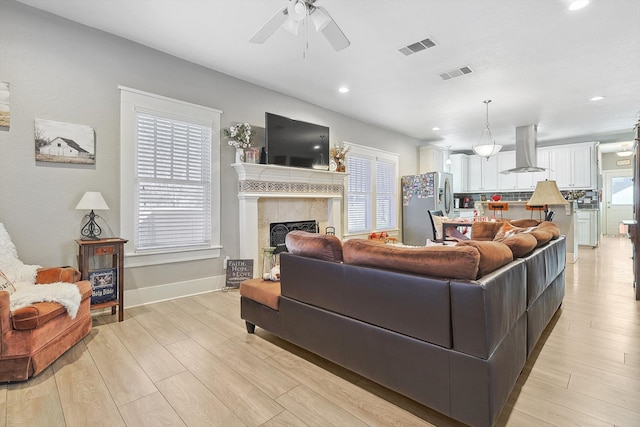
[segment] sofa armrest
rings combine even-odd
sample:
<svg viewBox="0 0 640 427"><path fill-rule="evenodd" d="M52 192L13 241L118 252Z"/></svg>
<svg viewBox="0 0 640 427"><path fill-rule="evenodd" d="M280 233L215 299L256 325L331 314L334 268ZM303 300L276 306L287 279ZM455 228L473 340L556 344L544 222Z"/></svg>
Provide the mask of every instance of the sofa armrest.
<svg viewBox="0 0 640 427"><path fill-rule="evenodd" d="M81 274L76 268L66 266L68 267L60 267L42 268L38 269L36 279L36 284L46 284L58 282L74 283L80 280Z"/></svg>
<svg viewBox="0 0 640 427"><path fill-rule="evenodd" d="M11 322L10 299L10 294L6 291L0 291L0 334L2 335L11 329ZM1 344L3 341L2 337L0 335L0 353L1 355L2 346Z"/></svg>

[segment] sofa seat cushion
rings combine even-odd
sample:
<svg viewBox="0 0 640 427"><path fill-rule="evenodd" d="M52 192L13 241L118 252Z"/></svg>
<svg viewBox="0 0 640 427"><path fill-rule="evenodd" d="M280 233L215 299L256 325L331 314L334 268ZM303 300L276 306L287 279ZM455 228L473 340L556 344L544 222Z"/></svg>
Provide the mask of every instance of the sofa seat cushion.
<svg viewBox="0 0 640 427"><path fill-rule="evenodd" d="M363 239L352 239L345 242L343 246L344 263L348 264L382 268L436 277L470 280L476 280L481 254L474 247L450 246L441 245L425 247L408 247L396 246L391 244L379 245Z"/></svg>
<svg viewBox="0 0 640 427"><path fill-rule="evenodd" d="M513 255L511 249L506 245L500 242L494 241L482 241L466 240L457 243L456 247L473 247L477 249L480 255L477 278L479 278L513 261Z"/></svg>
<svg viewBox="0 0 640 427"><path fill-rule="evenodd" d="M279 305L281 293L281 287L280 282L272 281L267 281L260 279L252 279L243 281L240 285L240 294L241 296L252 300L275 310L279 310Z"/></svg>
<svg viewBox="0 0 640 427"><path fill-rule="evenodd" d="M306 232L299 230L288 232L285 238L285 243L288 251L293 254L334 262L343 262L343 251L341 241L334 235L330 235Z"/></svg>

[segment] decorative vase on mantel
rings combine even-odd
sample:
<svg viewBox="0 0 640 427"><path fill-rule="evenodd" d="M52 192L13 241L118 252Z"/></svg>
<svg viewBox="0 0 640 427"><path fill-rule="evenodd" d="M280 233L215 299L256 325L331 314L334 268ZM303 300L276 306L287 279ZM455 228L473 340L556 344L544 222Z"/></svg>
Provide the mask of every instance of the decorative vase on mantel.
<svg viewBox="0 0 640 427"><path fill-rule="evenodd" d="M243 148L236 148L235 157L235 163L243 163L245 160L245 152Z"/></svg>

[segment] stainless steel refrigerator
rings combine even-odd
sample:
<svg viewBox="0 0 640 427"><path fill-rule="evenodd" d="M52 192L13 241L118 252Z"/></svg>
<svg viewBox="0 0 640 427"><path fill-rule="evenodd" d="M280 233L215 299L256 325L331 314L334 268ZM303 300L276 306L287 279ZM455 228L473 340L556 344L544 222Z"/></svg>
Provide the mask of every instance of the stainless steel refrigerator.
<svg viewBox="0 0 640 427"><path fill-rule="evenodd" d="M425 246L427 239L434 239L432 224L428 215L428 210L441 210L444 216L452 216L453 204L452 173L430 172L425 174L405 176L401 177L402 195L402 208L403 228L402 240L405 245Z"/></svg>

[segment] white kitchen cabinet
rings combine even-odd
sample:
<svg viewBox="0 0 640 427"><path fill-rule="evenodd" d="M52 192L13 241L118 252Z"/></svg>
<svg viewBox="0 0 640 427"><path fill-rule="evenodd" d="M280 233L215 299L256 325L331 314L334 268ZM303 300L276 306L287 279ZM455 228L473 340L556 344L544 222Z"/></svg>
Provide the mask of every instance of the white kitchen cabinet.
<svg viewBox="0 0 640 427"><path fill-rule="evenodd" d="M503 174L502 171L516 168L516 155L515 151L506 151L500 152L496 155L497 160L498 180L498 189L501 191L511 191L517 189L517 179L518 175L524 175L515 173Z"/></svg>
<svg viewBox="0 0 640 427"><path fill-rule="evenodd" d="M577 237L578 245L596 247L598 244L598 237L597 233L598 223L598 210L577 210L575 214L577 218Z"/></svg>
<svg viewBox="0 0 640 427"><path fill-rule="evenodd" d="M477 156L468 156L467 183L467 188L469 192L475 192L483 190L482 185L482 163L484 158Z"/></svg>
<svg viewBox="0 0 640 427"><path fill-rule="evenodd" d="M436 172L449 172L445 167L446 155L446 151L435 147L426 146L419 148L419 173Z"/></svg>
<svg viewBox="0 0 640 427"><path fill-rule="evenodd" d="M469 192L490 192L498 190L498 167L497 156L490 157L488 160L486 158L475 155L470 155L468 159L467 186Z"/></svg>
<svg viewBox="0 0 640 427"><path fill-rule="evenodd" d="M467 182L468 162L468 155L462 154L451 154L449 157L451 161L451 164L449 168L449 172L451 172L453 176L453 192L456 193L468 192Z"/></svg>
<svg viewBox="0 0 640 427"><path fill-rule="evenodd" d="M597 167L595 155L595 143L582 143L580 144L574 144L555 146L551 147L550 154L550 168L551 166L550 178L556 181L560 189L570 190L581 189L588 189L596 187L595 176L595 172Z"/></svg>
<svg viewBox="0 0 640 427"><path fill-rule="evenodd" d="M549 179L550 157L550 150L547 148L539 148L536 152L536 162L535 166L537 166L545 169L546 171L538 172L517 173L517 189L523 191L534 191L538 181L543 181Z"/></svg>

